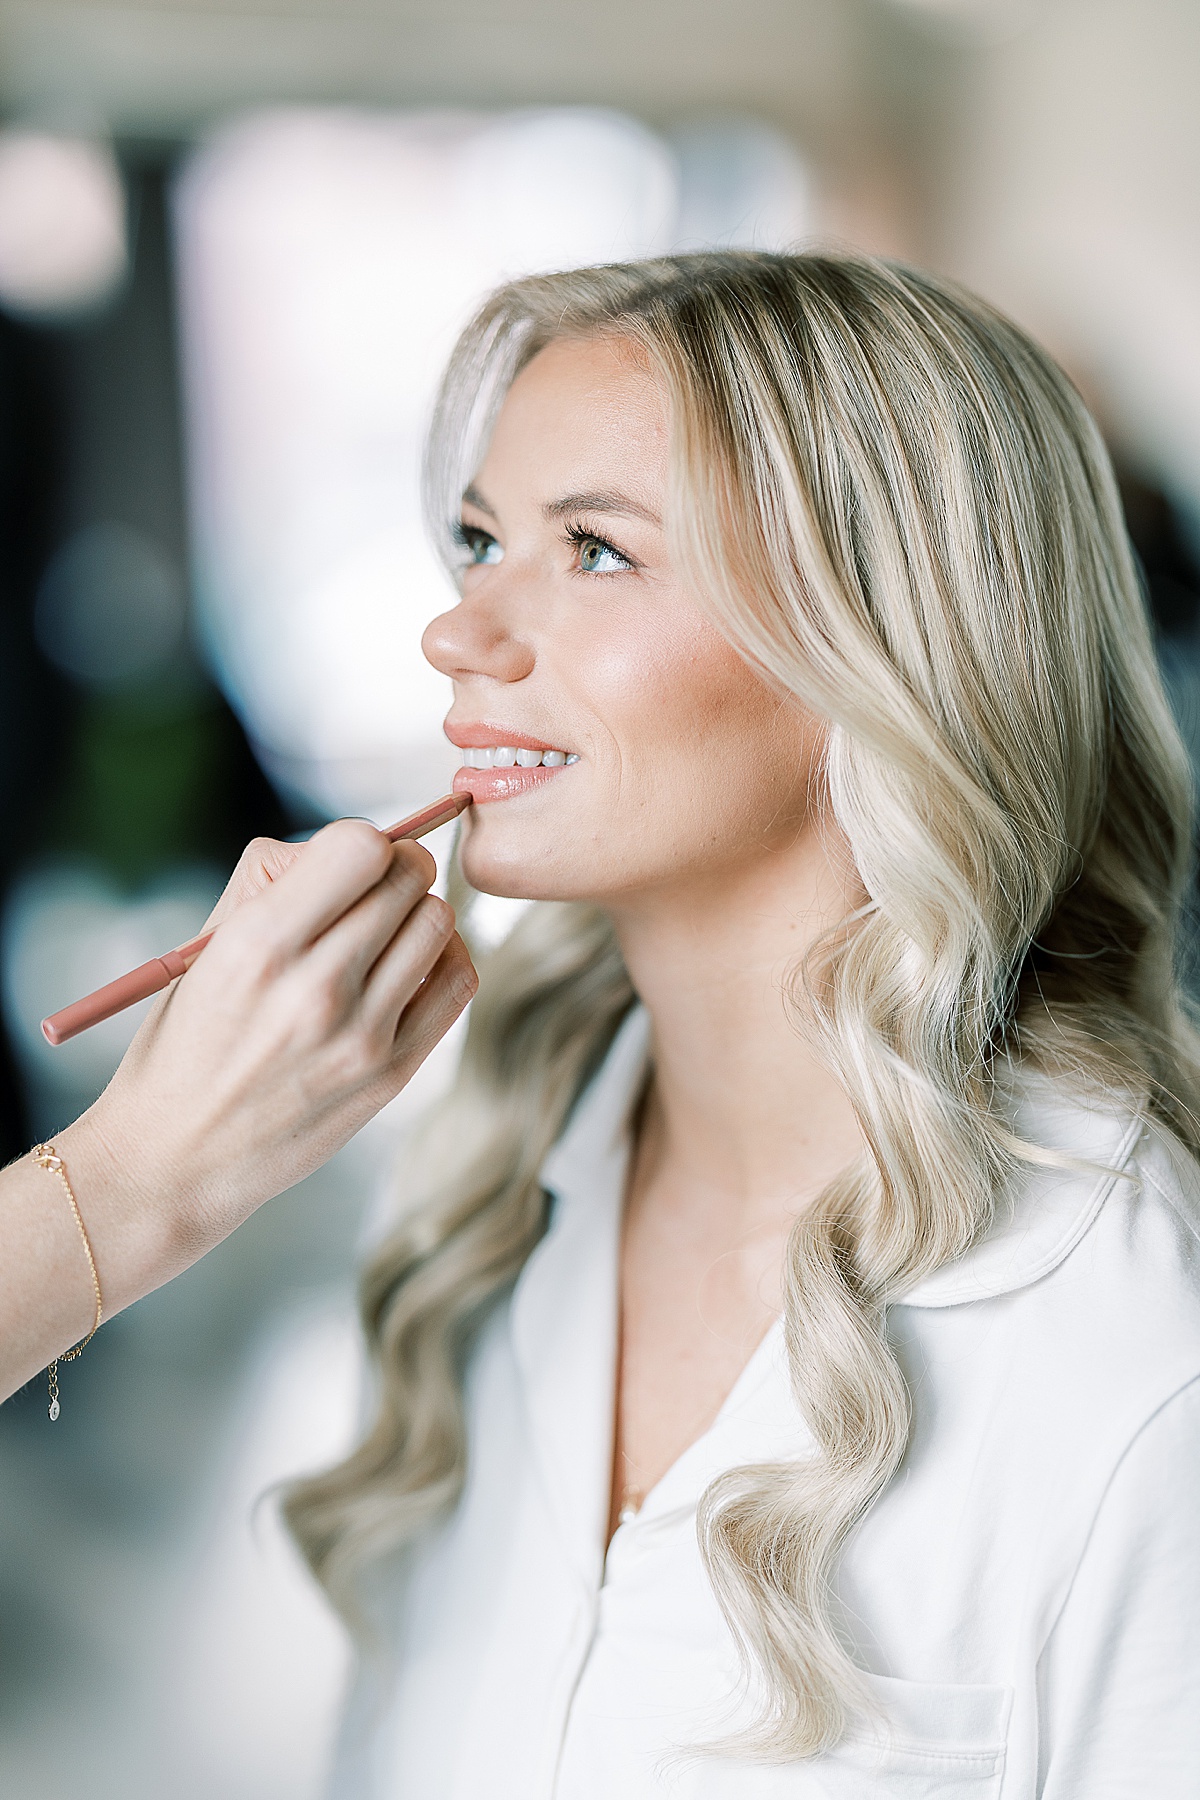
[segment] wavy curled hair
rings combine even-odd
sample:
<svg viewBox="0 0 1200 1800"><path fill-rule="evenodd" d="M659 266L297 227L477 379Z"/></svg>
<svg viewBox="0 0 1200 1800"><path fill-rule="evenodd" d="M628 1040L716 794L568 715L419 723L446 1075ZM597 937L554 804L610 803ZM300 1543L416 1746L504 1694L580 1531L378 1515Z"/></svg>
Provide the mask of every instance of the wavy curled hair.
<svg viewBox="0 0 1200 1800"><path fill-rule="evenodd" d="M789 996L796 1028L809 1034L853 1101L867 1152L797 1220L787 1254L784 1321L793 1382L819 1450L804 1462L733 1469L712 1483L700 1507L699 1538L714 1588L765 1697L752 1747L771 1757L805 1756L835 1742L863 1697L839 1633L831 1580L840 1545L898 1467L908 1438L911 1401L885 1332L888 1298L966 1250L990 1222L995 1197L1027 1151L1012 1137L1002 1093L1017 1064L1132 1095L1197 1153L1198 1055L1175 964L1191 856L1191 785L1185 753L1169 712L1109 462L1094 423L1063 372L1009 320L947 283L882 260L725 252L525 278L496 292L461 337L443 384L428 459L429 518L453 566L452 522L512 379L551 340L608 334L633 344L665 384L672 416L668 522L676 564L720 628L767 683L827 720L827 791L870 900L797 967ZM318 1577L347 1606L367 1569L398 1551L455 1502L465 1474L461 1370L479 1320L512 1282L546 1226L538 1168L635 997L607 917L587 904L538 903L484 965L456 1086L425 1123L400 1219L362 1276L362 1316L379 1375L374 1422L347 1461L293 1490L287 1516Z"/></svg>

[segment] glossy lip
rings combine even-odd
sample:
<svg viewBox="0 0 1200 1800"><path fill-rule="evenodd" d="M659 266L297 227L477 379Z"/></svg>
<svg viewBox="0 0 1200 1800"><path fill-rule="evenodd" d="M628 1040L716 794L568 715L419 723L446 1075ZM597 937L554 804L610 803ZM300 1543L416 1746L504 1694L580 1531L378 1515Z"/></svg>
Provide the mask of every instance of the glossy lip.
<svg viewBox="0 0 1200 1800"><path fill-rule="evenodd" d="M529 792L570 772L566 765L555 768L535 767L527 770L519 767L483 769L460 768L454 778L451 790L457 794L469 794L476 806L507 799Z"/></svg>

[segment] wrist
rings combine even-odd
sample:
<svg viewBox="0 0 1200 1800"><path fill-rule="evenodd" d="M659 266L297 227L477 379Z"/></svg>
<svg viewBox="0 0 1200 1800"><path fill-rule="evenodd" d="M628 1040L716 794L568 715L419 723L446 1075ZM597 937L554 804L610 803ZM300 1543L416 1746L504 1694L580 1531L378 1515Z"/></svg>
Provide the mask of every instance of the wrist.
<svg viewBox="0 0 1200 1800"><path fill-rule="evenodd" d="M137 1145L125 1145L104 1112L103 1099L53 1138L69 1174L90 1237L104 1292L106 1317L111 1316L180 1272L200 1251L188 1252L169 1181L149 1165Z"/></svg>

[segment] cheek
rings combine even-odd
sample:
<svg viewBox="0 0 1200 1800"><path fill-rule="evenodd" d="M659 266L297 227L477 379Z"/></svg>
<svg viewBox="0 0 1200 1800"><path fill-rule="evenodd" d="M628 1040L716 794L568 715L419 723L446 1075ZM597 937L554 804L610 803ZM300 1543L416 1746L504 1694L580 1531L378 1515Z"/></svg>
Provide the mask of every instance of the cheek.
<svg viewBox="0 0 1200 1800"><path fill-rule="evenodd" d="M586 646L578 665L585 674L588 708L601 730L626 759L641 749L651 754L694 748L699 737L709 738L716 726L730 723L729 711L745 710L745 689L759 686L729 645L700 617L690 617L681 623L633 621L629 630L610 633Z"/></svg>
<svg viewBox="0 0 1200 1800"><path fill-rule="evenodd" d="M622 800L633 801L648 833L656 833L668 860L708 854L761 839L774 823L795 822L806 808L812 766L821 738L815 724L784 705L705 619L694 616L683 630L659 630L597 648L586 661L591 709L607 737L609 752L617 764Z"/></svg>

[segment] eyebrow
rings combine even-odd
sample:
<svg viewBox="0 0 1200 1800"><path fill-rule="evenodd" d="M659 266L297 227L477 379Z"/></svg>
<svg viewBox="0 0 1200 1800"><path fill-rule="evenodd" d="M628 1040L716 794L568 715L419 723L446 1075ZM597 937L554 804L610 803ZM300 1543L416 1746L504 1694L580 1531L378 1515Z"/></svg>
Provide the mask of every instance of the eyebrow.
<svg viewBox="0 0 1200 1800"><path fill-rule="evenodd" d="M462 497L462 503L473 507L495 520L498 516L477 488L471 483L464 491Z"/></svg>
<svg viewBox="0 0 1200 1800"><path fill-rule="evenodd" d="M657 514L627 496L613 490L571 493L543 505L543 515L548 519L557 519L579 512L603 513L611 516L640 518L661 529L661 521ZM470 484L463 492L462 501L497 521L498 515L476 486Z"/></svg>
<svg viewBox="0 0 1200 1800"><path fill-rule="evenodd" d="M557 519L578 512L604 513L611 516L639 518L655 526L661 526L661 521L657 514L625 495L612 490L572 493L543 505L543 514L549 519Z"/></svg>

